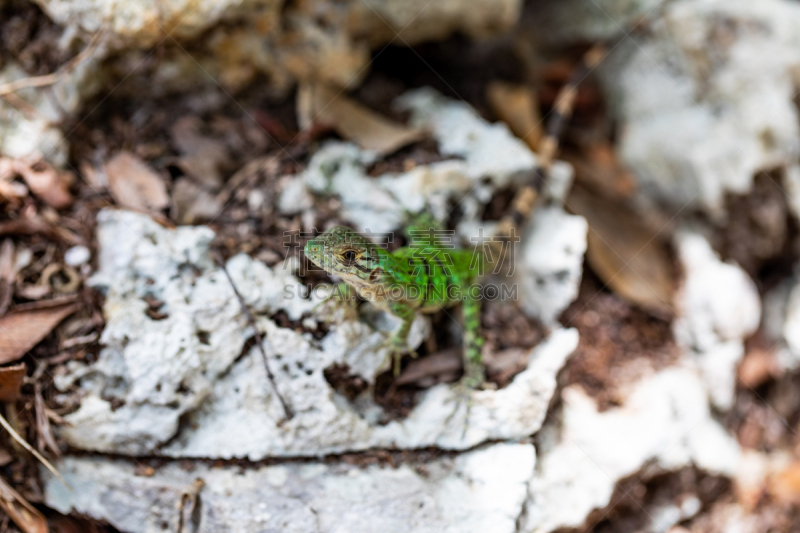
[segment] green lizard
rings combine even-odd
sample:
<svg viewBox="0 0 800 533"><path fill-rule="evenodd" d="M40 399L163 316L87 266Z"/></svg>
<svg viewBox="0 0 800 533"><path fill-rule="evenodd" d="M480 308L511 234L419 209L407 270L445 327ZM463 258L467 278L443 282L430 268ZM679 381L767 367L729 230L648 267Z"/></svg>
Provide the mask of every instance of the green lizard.
<svg viewBox="0 0 800 533"><path fill-rule="evenodd" d="M468 388L479 388L484 380L480 326L481 296L478 283L505 240L527 219L544 184L557 147L560 130L572 111L578 84L605 55L604 48L595 46L585 55L581 65L561 90L545 136L540 144L539 165L530 184L522 187L513 200L510 213L501 220L495 235L500 238L488 242L493 254L477 253L472 250L453 250L437 241L435 229L429 225L414 225L405 233L413 235L427 234L433 236L427 241L389 252L368 238L347 227L338 226L311 240L305 245L305 254L314 264L335 275L354 288L361 297L381 307L400 319L402 323L387 341L394 363L395 373L399 372L400 357L409 351L407 340L416 312L430 313L462 304L464 335L464 373L461 384Z"/></svg>

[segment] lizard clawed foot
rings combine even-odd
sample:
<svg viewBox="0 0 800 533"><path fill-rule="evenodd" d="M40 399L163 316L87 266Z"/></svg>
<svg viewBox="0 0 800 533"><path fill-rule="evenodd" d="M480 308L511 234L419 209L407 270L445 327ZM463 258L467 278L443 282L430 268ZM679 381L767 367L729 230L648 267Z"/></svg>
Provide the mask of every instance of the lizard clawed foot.
<svg viewBox="0 0 800 533"><path fill-rule="evenodd" d="M484 382L483 367L480 363L468 363L464 374L460 380L453 385L454 394L452 400L456 404L452 413L446 418L447 424L460 410L462 403L466 405L466 411L464 417L464 424L462 432L462 439L464 439L469 428L469 424L474 391L480 390Z"/></svg>
<svg viewBox="0 0 800 533"><path fill-rule="evenodd" d="M381 346L381 348L387 348L387 354L383 364L381 365L383 368L390 359L393 370L394 377L399 376L401 368L402 356L409 355L413 358L417 358L417 354L416 351L408 347L407 342L394 337L389 337Z"/></svg>

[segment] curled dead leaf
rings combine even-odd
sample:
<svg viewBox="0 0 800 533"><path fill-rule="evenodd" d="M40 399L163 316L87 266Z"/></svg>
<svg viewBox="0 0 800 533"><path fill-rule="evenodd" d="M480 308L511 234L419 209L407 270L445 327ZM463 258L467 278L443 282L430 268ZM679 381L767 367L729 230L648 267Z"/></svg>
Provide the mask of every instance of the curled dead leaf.
<svg viewBox="0 0 800 533"><path fill-rule="evenodd" d="M17 174L15 168L17 162L13 159L0 157L0 199L9 200L17 200L28 196L29 192L27 187L23 184L17 181L13 181Z"/></svg>
<svg viewBox="0 0 800 533"><path fill-rule="evenodd" d="M781 503L793 505L800 505L800 462L794 462L785 468L770 477L767 484L767 489L770 495Z"/></svg>
<svg viewBox="0 0 800 533"><path fill-rule="evenodd" d="M146 212L157 212L169 206L169 198L165 184L161 177L156 173L142 160L130 152L124 151L117 154L108 161L105 166L109 191L114 199L120 206Z"/></svg>
<svg viewBox="0 0 800 533"><path fill-rule="evenodd" d="M56 209L61 209L69 206L73 201L73 197L69 190L70 186L74 183L75 177L72 172L57 169L45 161L40 161L32 164L21 160L16 160L15 170L23 179L33 194L40 198L47 204Z"/></svg>
<svg viewBox="0 0 800 533"><path fill-rule="evenodd" d="M172 141L181 153L178 164L183 171L205 187L215 192L221 187L223 180L220 171L220 167L229 157L228 151L219 140L201 134L202 121L196 116L186 115L175 121L170 130Z"/></svg>
<svg viewBox="0 0 800 533"><path fill-rule="evenodd" d="M634 174L619 161L614 147L607 139L599 140L592 140L582 142L578 150L564 150L562 158L574 166L576 181L589 188L596 190L603 191L604 196L623 201L631 197L637 188L638 184Z"/></svg>
<svg viewBox="0 0 800 533"><path fill-rule="evenodd" d="M56 306L12 312L0 317L0 365L20 358L43 339L65 318L74 312L81 306L77 303L69 303Z"/></svg>
<svg viewBox="0 0 800 533"><path fill-rule="evenodd" d="M338 90L319 84L308 84L300 87L298 91L298 121L301 127L305 129L313 124L324 124L330 126L343 137L354 142L365 149L373 150L382 155L390 154L404 146L422 139L427 135L425 131L400 124L378 114L342 94Z"/></svg>
<svg viewBox="0 0 800 533"><path fill-rule="evenodd" d="M181 178L175 181L173 188L173 200L175 211L173 218L181 223L188 224L196 223L201 220L208 220L214 218L222 209L223 203L217 196L213 195L203 188L191 180L186 178Z"/></svg>
<svg viewBox="0 0 800 533"><path fill-rule="evenodd" d="M771 379L780 376L781 372L781 368L773 349L754 348L747 351L739 366L737 371L739 383L744 387L749 388L756 388Z"/></svg>
<svg viewBox="0 0 800 533"><path fill-rule="evenodd" d="M641 217L623 203L612 201L599 195L594 195L584 188L576 185L568 197L567 204L575 213L585 217L589 225L587 256L588 262L598 277L623 299L660 317L669 317L673 315L673 299L676 287L668 245L665 239L659 236L659 232L647 227Z"/></svg>
<svg viewBox="0 0 800 533"><path fill-rule="evenodd" d="M530 351L522 348L510 348L502 351L492 351L485 356L486 371L492 381L496 383L500 386L504 386L509 383L514 376L526 368L528 361L528 356Z"/></svg>
<svg viewBox="0 0 800 533"><path fill-rule="evenodd" d="M415 384L419 386L421 381L432 380L435 384L439 378L455 375L460 371L463 365L460 352L456 349L452 349L439 352L414 360L406 367L393 383L394 387L411 384Z"/></svg>

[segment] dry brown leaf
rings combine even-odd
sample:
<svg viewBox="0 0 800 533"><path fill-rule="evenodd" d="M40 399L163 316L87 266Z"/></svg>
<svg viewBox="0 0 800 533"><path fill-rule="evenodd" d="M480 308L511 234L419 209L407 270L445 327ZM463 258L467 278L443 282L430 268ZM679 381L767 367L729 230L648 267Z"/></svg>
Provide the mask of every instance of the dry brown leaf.
<svg viewBox="0 0 800 533"><path fill-rule="evenodd" d="M23 184L13 180L17 176L16 167L16 159L0 157L0 198L8 200L17 200L28 195L28 188Z"/></svg>
<svg viewBox="0 0 800 533"><path fill-rule="evenodd" d="M74 312L81 306L77 302L60 306L23 311L15 311L0 317L0 364L17 360L42 340L46 336L65 318Z"/></svg>
<svg viewBox="0 0 800 533"><path fill-rule="evenodd" d="M666 241L659 237L658 232L647 227L641 217L624 204L611 201L598 195L593 195L580 186L574 186L566 203L577 214L584 216L589 224L587 258L594 272L620 297L658 316L668 317L673 315L672 301L675 290L675 282L672 272L672 262Z"/></svg>
<svg viewBox="0 0 800 533"><path fill-rule="evenodd" d="M15 401L19 397L20 389L24 382L27 371L27 366L23 363L7 367L0 367L0 401L7 402Z"/></svg>
<svg viewBox="0 0 800 533"><path fill-rule="evenodd" d="M182 117L175 121L170 130L172 141L181 153L178 164L184 172L206 187L215 192L222 186L223 180L220 170L221 165L230 158L228 152L222 143L215 139L205 136L200 133L202 121L194 116L188 115Z"/></svg>
<svg viewBox="0 0 800 533"><path fill-rule="evenodd" d="M738 368L738 376L739 382L743 387L750 388L756 388L772 378L779 376L781 372L780 367L773 351L766 349L757 348L748 350Z"/></svg>
<svg viewBox="0 0 800 533"><path fill-rule="evenodd" d="M637 181L633 173L622 165L617 157L614 146L606 140L593 140L582 144L579 151L564 151L562 158L572 164L575 169L576 181L594 190L603 191L604 196L621 200L629 199L638 187Z"/></svg>
<svg viewBox="0 0 800 533"><path fill-rule="evenodd" d="M775 474L770 477L767 488L770 495L781 503L797 505L800 504L800 462L794 462L786 468Z"/></svg>
<svg viewBox="0 0 800 533"><path fill-rule="evenodd" d="M459 349L452 349L439 352L413 361L406 367L398 378L394 381L393 386L398 386L416 383L425 378L438 376L455 373L461 370L463 365Z"/></svg>
<svg viewBox="0 0 800 533"><path fill-rule="evenodd" d="M97 533L98 531L94 523L86 521L80 521L74 517L57 515L49 518L54 533Z"/></svg>
<svg viewBox="0 0 800 533"><path fill-rule="evenodd" d="M0 478L0 506L24 533L48 533L49 529L46 520L43 515L15 490L2 478Z"/></svg>
<svg viewBox="0 0 800 533"><path fill-rule="evenodd" d="M120 206L147 212L157 212L169 206L169 198L164 181L142 160L130 152L124 151L117 154L106 163L105 168L108 179L108 185L109 191L114 199Z"/></svg>
<svg viewBox="0 0 800 533"><path fill-rule="evenodd" d="M505 386L517 374L526 368L528 363L528 359L529 349L517 348L511 348L504 350L490 353L484 360L485 361L487 373L492 380L501 386Z"/></svg>
<svg viewBox="0 0 800 533"><path fill-rule="evenodd" d="M529 146L533 152L537 152L540 139L543 133L542 123L536 96L533 90L525 86L498 81L488 83L486 95L488 102L492 110L499 119L508 125L512 132Z"/></svg>
<svg viewBox="0 0 800 533"><path fill-rule="evenodd" d="M43 161L31 164L21 160L16 160L15 169L23 179L32 192L53 208L60 209L67 207L73 202L73 197L69 190L74 181L74 174L68 171L61 171Z"/></svg>
<svg viewBox="0 0 800 533"><path fill-rule="evenodd" d="M318 84L300 86L298 93L298 121L302 129L314 123L324 124L331 127L344 138L353 141L362 148L376 151L382 155L387 155L404 146L422 139L427 135L425 131L417 128L408 127L390 120L365 107L356 101L345 96L335 89Z"/></svg>
<svg viewBox="0 0 800 533"><path fill-rule="evenodd" d="M187 224L195 223L201 220L208 220L213 218L222 210L223 204L218 197L210 193L191 180L186 178L179 178L174 184L172 193L174 206L176 211L174 219L180 223Z"/></svg>

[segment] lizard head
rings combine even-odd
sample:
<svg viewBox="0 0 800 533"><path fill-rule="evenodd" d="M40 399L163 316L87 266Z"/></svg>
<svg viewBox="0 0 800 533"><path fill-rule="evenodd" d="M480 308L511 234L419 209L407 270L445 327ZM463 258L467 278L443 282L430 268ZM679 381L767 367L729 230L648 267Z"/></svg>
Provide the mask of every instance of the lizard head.
<svg viewBox="0 0 800 533"><path fill-rule="evenodd" d="M359 285L369 282L376 282L381 271L380 264L381 258L386 252L368 238L345 226L336 226L308 242L304 250L307 257L316 265L322 268L329 273L341 277L344 281Z"/></svg>

